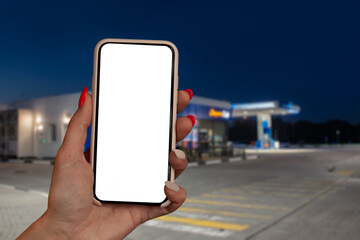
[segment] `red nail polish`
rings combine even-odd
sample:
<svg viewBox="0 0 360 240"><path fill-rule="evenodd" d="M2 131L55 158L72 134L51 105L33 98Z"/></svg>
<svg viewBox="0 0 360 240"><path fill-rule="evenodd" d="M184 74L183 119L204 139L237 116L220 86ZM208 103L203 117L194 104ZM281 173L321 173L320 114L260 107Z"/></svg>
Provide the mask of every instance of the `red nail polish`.
<svg viewBox="0 0 360 240"><path fill-rule="evenodd" d="M79 99L78 106L79 108L84 104L86 97L88 93L88 90L86 86L83 88L83 89Z"/></svg>
<svg viewBox="0 0 360 240"><path fill-rule="evenodd" d="M194 126L196 121L195 117L192 115L188 115L187 118L189 118L192 122L192 126Z"/></svg>
<svg viewBox="0 0 360 240"><path fill-rule="evenodd" d="M190 96L190 101L193 97L193 91L190 89L185 89L184 91L188 93Z"/></svg>

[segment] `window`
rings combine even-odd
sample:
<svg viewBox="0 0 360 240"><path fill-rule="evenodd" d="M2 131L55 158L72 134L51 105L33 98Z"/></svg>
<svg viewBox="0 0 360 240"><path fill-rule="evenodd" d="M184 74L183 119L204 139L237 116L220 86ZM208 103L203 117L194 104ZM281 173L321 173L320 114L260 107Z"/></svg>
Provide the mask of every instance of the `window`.
<svg viewBox="0 0 360 240"><path fill-rule="evenodd" d="M0 137L3 138L5 137L5 130L4 126L0 126Z"/></svg>
<svg viewBox="0 0 360 240"><path fill-rule="evenodd" d="M54 142L57 141L57 137L56 124L49 124L49 140L50 142Z"/></svg>
<svg viewBox="0 0 360 240"><path fill-rule="evenodd" d="M8 132L7 133L9 137L16 137L15 127L12 125L11 125L7 128Z"/></svg>

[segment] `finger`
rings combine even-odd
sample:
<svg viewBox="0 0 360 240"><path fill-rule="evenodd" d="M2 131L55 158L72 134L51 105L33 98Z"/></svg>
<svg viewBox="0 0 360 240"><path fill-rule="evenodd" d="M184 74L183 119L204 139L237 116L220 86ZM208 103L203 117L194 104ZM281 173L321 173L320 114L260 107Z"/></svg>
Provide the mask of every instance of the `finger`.
<svg viewBox="0 0 360 240"><path fill-rule="evenodd" d="M148 219L150 219L158 217L172 212L179 208L184 202L186 199L186 194L185 190L177 185L173 182L167 181L165 184L164 190L167 197L170 202L170 204L166 207L165 208L154 206L149 207L147 213Z"/></svg>
<svg viewBox="0 0 360 240"><path fill-rule="evenodd" d="M186 108L190 101L193 95L192 90L188 89L184 90L186 91L182 90L178 91L178 96L177 111L178 113L183 111Z"/></svg>
<svg viewBox="0 0 360 240"><path fill-rule="evenodd" d="M170 153L170 164L175 171L175 179L186 169L188 161L187 160L184 152L178 149L176 149Z"/></svg>
<svg viewBox="0 0 360 240"><path fill-rule="evenodd" d="M74 115L69 123L68 127L61 149L64 151L76 153L83 153L84 145L86 141L87 134L87 130L90 126L92 115L92 99L91 95L87 94L84 104L80 107L78 109Z"/></svg>
<svg viewBox="0 0 360 240"><path fill-rule="evenodd" d="M186 117L181 117L177 119L176 124L176 141L178 142L185 138L191 131L193 126L195 123L195 118L191 115L190 115Z"/></svg>
<svg viewBox="0 0 360 240"><path fill-rule="evenodd" d="M186 199L186 194L185 190L173 182L167 181L165 184L164 190L167 197L170 202L171 202L169 206L165 207L165 208L168 214L174 211L180 207L184 202Z"/></svg>

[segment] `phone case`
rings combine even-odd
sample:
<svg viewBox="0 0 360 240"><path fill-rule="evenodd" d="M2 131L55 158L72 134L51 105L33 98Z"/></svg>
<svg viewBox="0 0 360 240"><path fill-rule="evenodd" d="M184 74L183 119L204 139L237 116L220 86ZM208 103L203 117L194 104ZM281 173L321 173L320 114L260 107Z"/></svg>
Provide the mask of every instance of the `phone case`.
<svg viewBox="0 0 360 240"><path fill-rule="evenodd" d="M174 52L174 57L173 76L174 82L172 92L173 90L173 116L172 132L172 136L171 149L174 150L176 145L176 131L175 131L177 111L177 107L178 79L178 51L175 45L169 41L157 40L144 40L122 39L112 39L104 39L98 42L95 48L94 53L93 71L92 86L92 93L93 99L97 99L97 86L98 78L97 80L98 72L98 57L100 48L103 44L116 42L117 43L129 43L158 44L162 44L170 46ZM95 134L96 118L96 111L97 107L96 105L96 101L93 101L93 113L92 118L91 137L90 158L90 162L93 169L94 169L94 150L95 142L94 138ZM170 181L174 182L175 171L171 166L170 175ZM165 207L172 203L168 200L160 205L160 207ZM101 202L94 198L93 197L93 201L97 206L101 206L102 204Z"/></svg>

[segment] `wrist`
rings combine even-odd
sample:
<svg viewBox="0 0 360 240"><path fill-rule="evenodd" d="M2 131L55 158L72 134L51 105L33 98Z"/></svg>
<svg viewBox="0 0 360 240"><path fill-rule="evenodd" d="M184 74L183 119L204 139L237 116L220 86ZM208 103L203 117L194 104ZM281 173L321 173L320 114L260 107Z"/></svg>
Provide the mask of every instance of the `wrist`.
<svg viewBox="0 0 360 240"><path fill-rule="evenodd" d="M17 240L26 239L55 239L53 240L60 239L69 239L69 236L63 231L59 225L51 221L51 219L47 216L46 211L42 216L26 229L17 239Z"/></svg>

